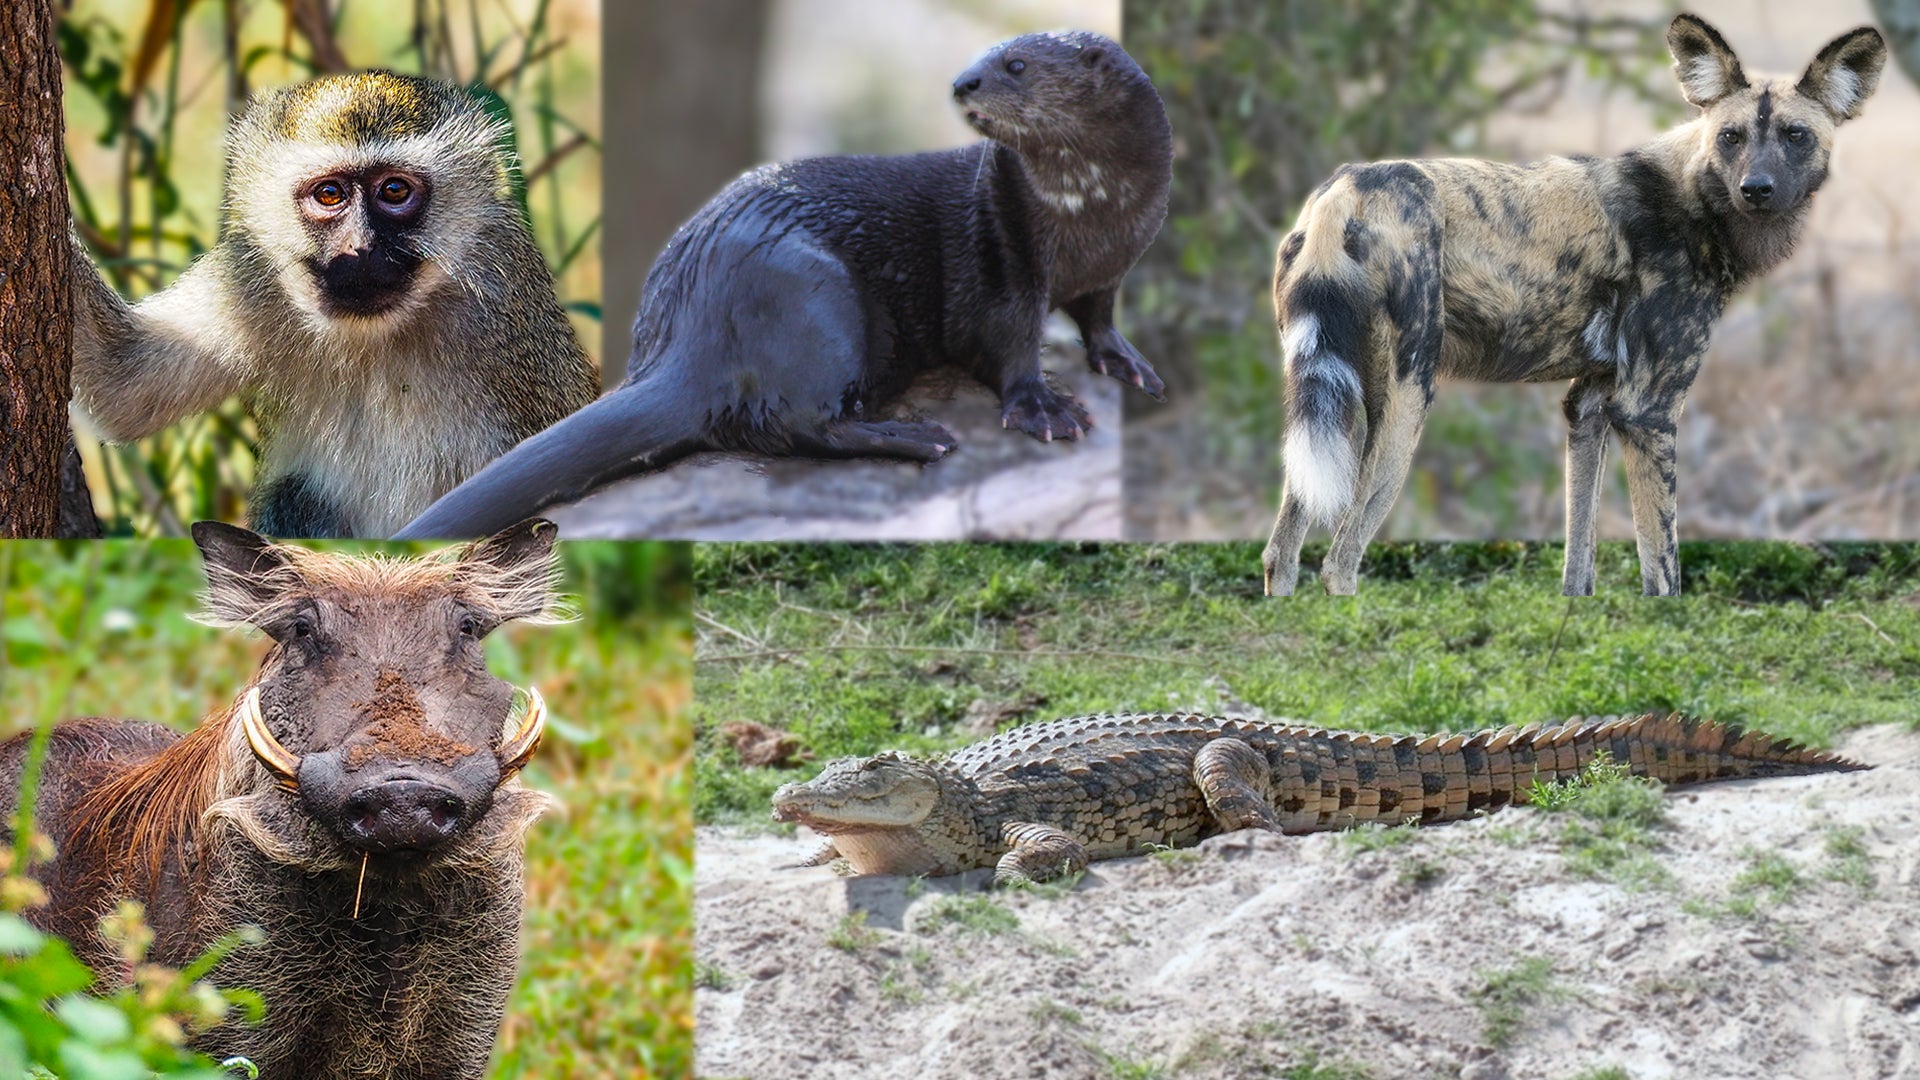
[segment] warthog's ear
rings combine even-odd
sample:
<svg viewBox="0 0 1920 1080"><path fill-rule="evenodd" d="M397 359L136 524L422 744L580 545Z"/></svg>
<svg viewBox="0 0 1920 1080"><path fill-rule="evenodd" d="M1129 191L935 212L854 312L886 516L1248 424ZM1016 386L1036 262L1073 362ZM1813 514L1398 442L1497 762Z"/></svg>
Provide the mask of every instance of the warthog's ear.
<svg viewBox="0 0 1920 1080"><path fill-rule="evenodd" d="M460 567L474 586L490 597L500 620L535 620L564 618L557 592L558 562L554 547L559 531L553 522L538 518L526 520L465 547L459 554Z"/></svg>
<svg viewBox="0 0 1920 1080"><path fill-rule="evenodd" d="M202 554L208 581L203 619L214 624L260 624L263 615L301 578L284 551L261 536L246 529L212 520L193 523L191 533Z"/></svg>
<svg viewBox="0 0 1920 1080"><path fill-rule="evenodd" d="M1822 49L1803 74L1797 86L1798 92L1821 103L1838 120L1850 119L1857 115L1862 104L1876 89L1887 58L1886 44L1878 31L1871 27L1860 27L1835 39Z"/></svg>
<svg viewBox="0 0 1920 1080"><path fill-rule="evenodd" d="M1667 31L1667 44L1675 60L1674 68L1686 101L1704 109L1732 92L1749 87L1748 80L1737 57L1719 33L1705 21L1691 14L1682 14L1675 17Z"/></svg>

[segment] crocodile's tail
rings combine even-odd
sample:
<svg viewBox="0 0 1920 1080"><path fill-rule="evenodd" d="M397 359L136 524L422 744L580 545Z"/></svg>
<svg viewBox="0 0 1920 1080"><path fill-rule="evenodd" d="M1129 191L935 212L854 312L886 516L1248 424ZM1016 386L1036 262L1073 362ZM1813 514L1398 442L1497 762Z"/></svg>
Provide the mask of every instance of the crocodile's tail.
<svg viewBox="0 0 1920 1080"><path fill-rule="evenodd" d="M1669 785L1866 769L1868 765L1734 725L1673 714L1647 714L1627 717L1581 717L1555 724L1538 724L1465 734L1397 737L1325 732L1318 735L1333 742L1310 761L1279 764L1278 769L1298 771L1307 799L1284 799L1279 809L1285 831L1314 831L1373 821L1396 824L1412 819L1425 823L1455 820L1511 804L1526 804L1533 783L1574 779L1603 753L1635 775L1655 778Z"/></svg>

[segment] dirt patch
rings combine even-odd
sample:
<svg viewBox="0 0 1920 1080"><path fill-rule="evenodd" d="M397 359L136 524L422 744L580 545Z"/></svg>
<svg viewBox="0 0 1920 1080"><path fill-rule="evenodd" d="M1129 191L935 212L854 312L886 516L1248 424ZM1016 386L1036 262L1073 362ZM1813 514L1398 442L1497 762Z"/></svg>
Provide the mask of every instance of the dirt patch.
<svg viewBox="0 0 1920 1080"><path fill-rule="evenodd" d="M828 868L780 869L811 852L814 840L709 828L697 831L698 1073L711 1076L1274 1077L1309 1060L1383 1077L1560 1077L1612 1065L1635 1077L1920 1077L1920 933L1911 917L1920 894L1920 734L1881 727L1854 733L1839 749L1877 767L1866 772L1707 785L1670 794L1671 824L1656 855L1670 883L1637 890L1571 873L1557 843L1556 820L1529 809L1417 832L1400 843L1364 846L1335 833L1295 838L1245 833L1212 839L1193 851L1099 863L1074 890L1058 896L984 893L985 872L919 882L896 877L838 878Z"/></svg>
<svg viewBox="0 0 1920 1080"><path fill-rule="evenodd" d="M771 767L790 768L812 758L811 752L804 751L798 738L789 733L753 721L734 721L721 726L721 735L733 748L741 765L752 767Z"/></svg>
<svg viewBox="0 0 1920 1080"><path fill-rule="evenodd" d="M367 722L362 739L349 749L345 757L345 766L349 772L376 760L427 760L449 765L476 752L472 746L452 740L426 727L425 712L409 683L398 672L386 672L377 677L373 696L369 701L355 703L355 708Z"/></svg>

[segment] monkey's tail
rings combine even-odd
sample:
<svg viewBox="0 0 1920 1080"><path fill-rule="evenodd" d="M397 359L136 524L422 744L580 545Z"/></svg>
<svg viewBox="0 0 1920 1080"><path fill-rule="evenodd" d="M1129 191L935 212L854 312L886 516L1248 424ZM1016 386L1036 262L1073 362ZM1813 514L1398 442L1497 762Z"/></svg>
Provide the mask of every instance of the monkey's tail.
<svg viewBox="0 0 1920 1080"><path fill-rule="evenodd" d="M1286 381L1286 430L1283 453L1285 491L1299 501L1311 521L1332 521L1350 505L1358 479L1359 457L1357 423L1363 399L1362 382L1371 317L1378 303L1365 269L1344 249L1347 222L1358 209L1358 196L1350 184L1339 184L1318 198L1301 225L1303 243L1290 272L1276 282L1276 312L1279 317Z"/></svg>
<svg viewBox="0 0 1920 1080"><path fill-rule="evenodd" d="M487 536L527 518L547 506L583 496L601 484L637 472L663 467L705 446L705 415L655 381L644 378L625 384L541 432L526 439L451 490L393 536L397 539L469 539Z"/></svg>

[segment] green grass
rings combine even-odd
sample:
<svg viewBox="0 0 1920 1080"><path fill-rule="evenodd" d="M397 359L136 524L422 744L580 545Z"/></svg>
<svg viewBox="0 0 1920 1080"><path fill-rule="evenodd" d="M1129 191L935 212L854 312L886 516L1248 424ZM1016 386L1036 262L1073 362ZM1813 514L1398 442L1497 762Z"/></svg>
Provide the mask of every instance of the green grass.
<svg viewBox="0 0 1920 1080"><path fill-rule="evenodd" d="M1861 896L1871 896L1878 890L1877 876L1872 865L1872 857L1865 847L1864 830L1857 826L1833 826L1828 829L1823 848L1826 863L1820 874L1826 879L1851 885Z"/></svg>
<svg viewBox="0 0 1920 1080"><path fill-rule="evenodd" d="M883 934L866 926L867 911L854 911L844 916L826 933L825 942L829 947L855 954L863 953L876 946L883 940Z"/></svg>
<svg viewBox="0 0 1920 1080"><path fill-rule="evenodd" d="M1475 972L1476 982L1467 990L1467 997L1481 1015L1482 1037L1488 1045L1498 1048L1509 1046L1525 1022L1528 1012L1536 1005L1566 1000L1570 993L1557 979L1551 961L1540 957L1529 957L1503 968L1479 970Z"/></svg>
<svg viewBox="0 0 1920 1080"><path fill-rule="evenodd" d="M958 895L948 894L932 898L916 916L914 930L919 933L936 933L950 927L966 934L982 937L999 936L1018 932L1021 926L1018 917L990 896L981 894Z"/></svg>
<svg viewBox="0 0 1920 1080"><path fill-rule="evenodd" d="M1660 782L1630 775L1628 768L1603 751L1583 769L1578 777L1558 783L1535 782L1528 794L1528 803L1561 820L1558 838L1568 869L1579 876L1612 880L1628 886L1663 886L1670 883L1670 875L1654 856L1660 845L1658 831L1666 826L1668 809Z"/></svg>
<svg viewBox="0 0 1920 1080"><path fill-rule="evenodd" d="M683 713L690 693L685 546L634 544L567 544L565 590L580 597L584 620L557 627L508 626L488 640L489 664L503 679L539 685L550 706L548 738L524 776L528 785L557 795L567 812L546 817L529 835L523 960L496 1056L494 1076L684 1075L692 1063L690 748ZM267 649L261 636L211 629L188 620L201 579L193 545L180 541L91 544L15 543L0 545L0 690L17 731L39 715L137 717L185 728L232 701Z"/></svg>
<svg viewBox="0 0 1920 1080"><path fill-rule="evenodd" d="M1737 543L1683 546L1687 595L1651 604L1640 595L1637 563L1629 545L1602 545L1597 598L1570 600L1559 595L1560 547L1546 544L1377 545L1355 599L1307 593L1285 601L1260 597L1259 546L1248 544L1118 545L701 545L695 552L696 589L703 616L696 674L696 820L765 824L771 790L807 770L742 769L712 730L727 719L751 719L793 731L819 761L891 748L940 753L978 738L963 726L971 703L1041 700L1033 720L1107 710L1229 709L1233 700L1316 725L1374 731L1422 732L1675 708L1824 747L1850 727L1883 722L1913 723L1910 690L1920 666L1920 545Z"/></svg>

